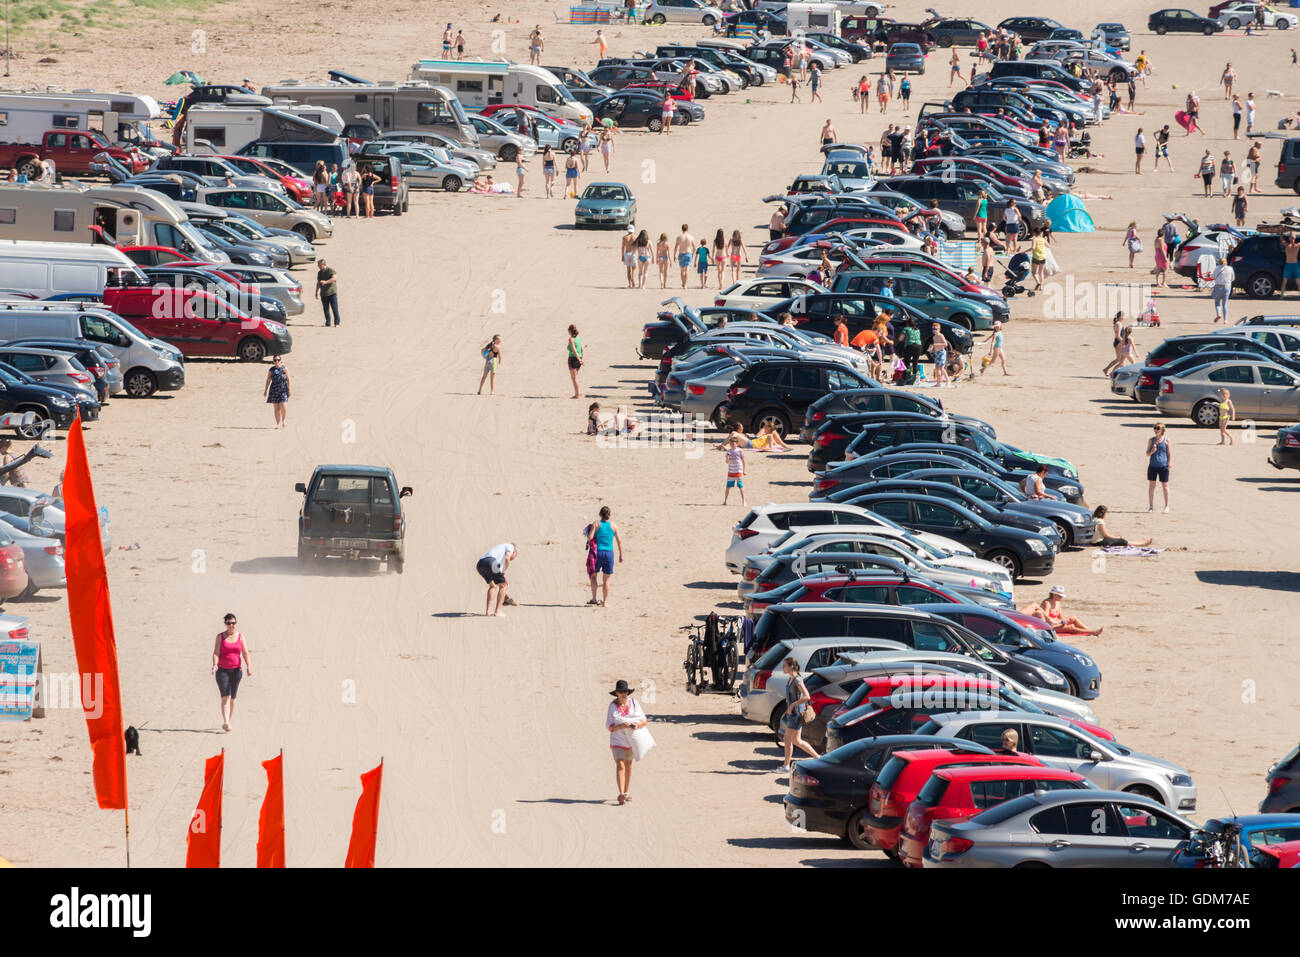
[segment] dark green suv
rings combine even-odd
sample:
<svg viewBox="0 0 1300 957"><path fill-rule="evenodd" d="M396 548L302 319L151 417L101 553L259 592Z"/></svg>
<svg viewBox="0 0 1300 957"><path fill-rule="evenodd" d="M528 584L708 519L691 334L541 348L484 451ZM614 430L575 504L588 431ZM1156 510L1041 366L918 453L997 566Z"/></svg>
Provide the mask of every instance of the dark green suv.
<svg viewBox="0 0 1300 957"><path fill-rule="evenodd" d="M385 561L390 572L402 573L404 564L405 519L400 500L413 493L410 487L398 487L393 471L385 467L358 465L322 465L317 467L309 482L296 484L295 490L305 496L299 517L298 558L300 564L307 565L322 557L341 557L355 560L363 558Z"/></svg>

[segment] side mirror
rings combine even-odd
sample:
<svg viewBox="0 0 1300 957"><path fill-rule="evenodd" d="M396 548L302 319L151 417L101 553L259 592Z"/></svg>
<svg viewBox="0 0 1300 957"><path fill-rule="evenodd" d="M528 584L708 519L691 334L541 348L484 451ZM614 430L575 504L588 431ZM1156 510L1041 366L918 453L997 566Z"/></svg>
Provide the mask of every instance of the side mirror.
<svg viewBox="0 0 1300 957"><path fill-rule="evenodd" d="M1109 760L1109 758L1099 750L1093 749L1088 753L1088 760L1095 762L1100 762Z"/></svg>
<svg viewBox="0 0 1300 957"><path fill-rule="evenodd" d="M407 497L413 494L413 489L410 487L402 487L399 494L399 498Z"/></svg>
<svg viewBox="0 0 1300 957"><path fill-rule="evenodd" d="M962 519L962 527L967 530L971 530L975 527L973 523L969 520Z"/></svg>
<svg viewBox="0 0 1300 957"><path fill-rule="evenodd" d="M306 494L307 489L305 483L295 483L295 492L303 494Z"/></svg>

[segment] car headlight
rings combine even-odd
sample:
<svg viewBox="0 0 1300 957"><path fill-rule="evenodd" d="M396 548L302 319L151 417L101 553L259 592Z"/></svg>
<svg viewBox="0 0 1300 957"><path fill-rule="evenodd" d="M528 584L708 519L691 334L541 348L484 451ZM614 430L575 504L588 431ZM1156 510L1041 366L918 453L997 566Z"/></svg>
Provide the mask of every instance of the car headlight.
<svg viewBox="0 0 1300 957"><path fill-rule="evenodd" d="M1166 773L1166 777L1174 787L1193 787L1193 782L1190 776L1186 774L1170 773Z"/></svg>
<svg viewBox="0 0 1300 957"><path fill-rule="evenodd" d="M1029 549L1037 554L1045 554L1049 551L1050 547L1047 542L1037 539L1027 539Z"/></svg>
<svg viewBox="0 0 1300 957"><path fill-rule="evenodd" d="M256 252L251 252L247 254L249 259L253 262L261 264L269 264L271 260L270 256L264 253Z"/></svg>
<svg viewBox="0 0 1300 957"><path fill-rule="evenodd" d="M51 405L61 408L65 408L70 406L69 400L61 397L53 397L51 400Z"/></svg>
<svg viewBox="0 0 1300 957"><path fill-rule="evenodd" d="M1071 468L1063 468L1063 474L1068 478L1078 478L1078 475L1077 471Z"/></svg>
<svg viewBox="0 0 1300 957"><path fill-rule="evenodd" d="M279 335L283 334L287 332L287 327L281 323L267 320L263 320L265 326L272 334Z"/></svg>
<svg viewBox="0 0 1300 957"><path fill-rule="evenodd" d="M1058 490L1061 494L1070 497L1076 496L1081 494L1081 490L1078 486L1063 485L1058 488Z"/></svg>
<svg viewBox="0 0 1300 957"><path fill-rule="evenodd" d="M1089 657L1083 654L1072 653L1071 655L1079 665L1086 668L1090 668L1094 666L1093 660Z"/></svg>
<svg viewBox="0 0 1300 957"><path fill-rule="evenodd" d="M1056 672L1043 668L1035 668L1034 670L1047 685L1064 686L1066 683L1064 678Z"/></svg>

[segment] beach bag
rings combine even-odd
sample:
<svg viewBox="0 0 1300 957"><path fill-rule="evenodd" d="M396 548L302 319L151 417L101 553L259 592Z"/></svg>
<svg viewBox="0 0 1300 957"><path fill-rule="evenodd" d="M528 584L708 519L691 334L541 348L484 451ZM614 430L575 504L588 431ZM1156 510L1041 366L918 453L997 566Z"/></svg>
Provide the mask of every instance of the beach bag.
<svg viewBox="0 0 1300 957"><path fill-rule="evenodd" d="M655 742L647 727L641 727L633 731L631 737L631 748L634 760L639 761L655 746Z"/></svg>
<svg viewBox="0 0 1300 957"><path fill-rule="evenodd" d="M1128 241L1128 247L1131 252L1138 253L1142 251L1143 247L1140 237L1134 237Z"/></svg>
<svg viewBox="0 0 1300 957"><path fill-rule="evenodd" d="M1060 269L1050 247L1045 250L1044 270L1046 275L1051 276L1060 272Z"/></svg>
<svg viewBox="0 0 1300 957"><path fill-rule="evenodd" d="M808 724L812 722L816 716L815 708L814 710L809 703L803 707L800 716L801 724Z"/></svg>

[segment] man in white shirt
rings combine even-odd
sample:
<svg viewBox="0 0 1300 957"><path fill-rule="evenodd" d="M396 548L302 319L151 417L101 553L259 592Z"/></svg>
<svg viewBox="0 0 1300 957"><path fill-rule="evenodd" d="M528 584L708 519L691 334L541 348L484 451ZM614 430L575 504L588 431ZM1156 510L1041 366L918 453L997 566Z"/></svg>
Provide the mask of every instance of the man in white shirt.
<svg viewBox="0 0 1300 957"><path fill-rule="evenodd" d="M491 548L477 561L476 570L487 584L485 617L506 617L500 610L503 605L515 605L514 600L507 597L507 581L505 573L509 565L517 556L517 547L511 543L502 543ZM494 590L496 594L495 607L493 603Z"/></svg>

